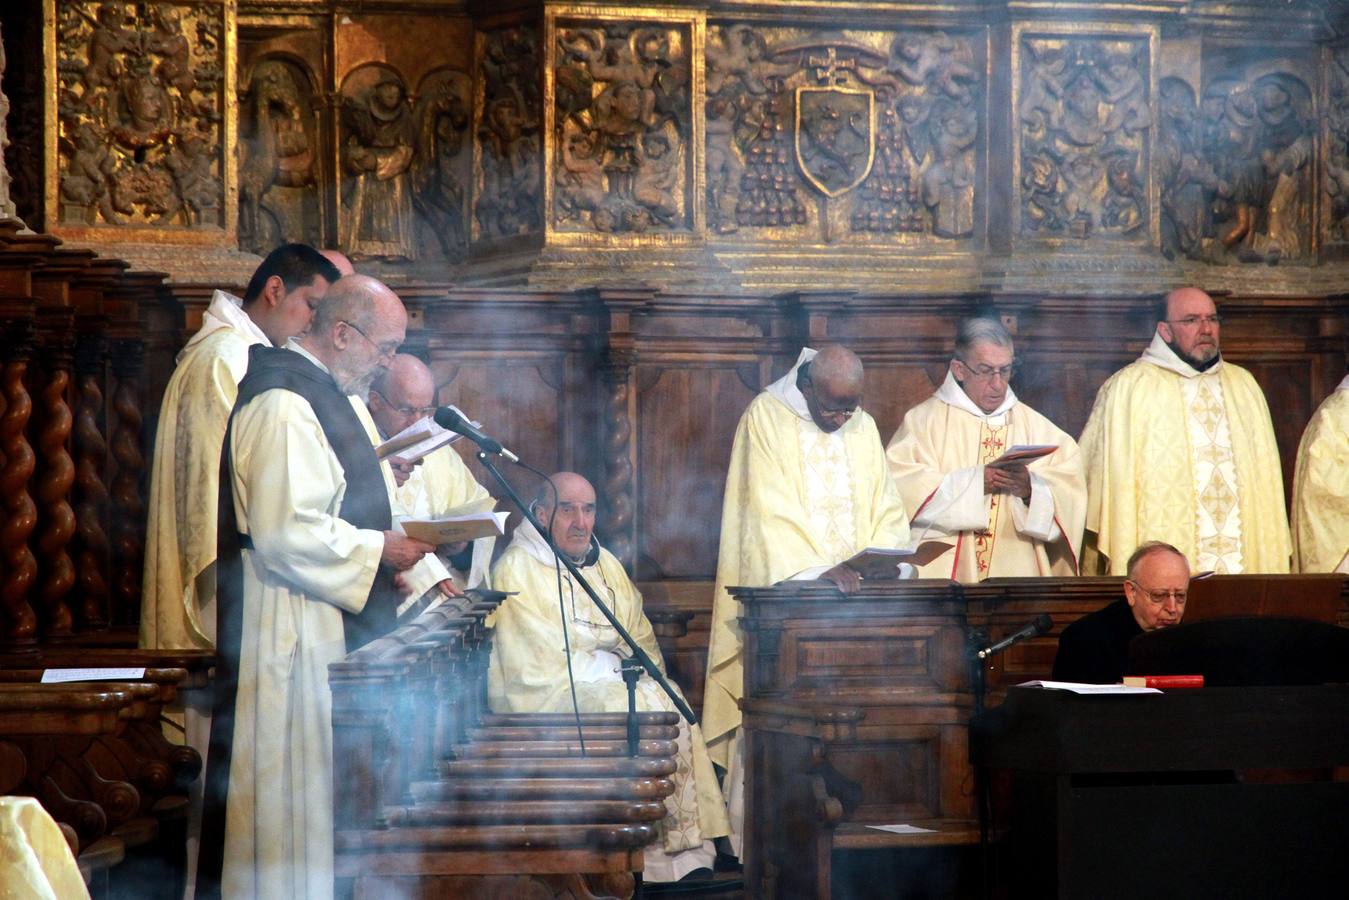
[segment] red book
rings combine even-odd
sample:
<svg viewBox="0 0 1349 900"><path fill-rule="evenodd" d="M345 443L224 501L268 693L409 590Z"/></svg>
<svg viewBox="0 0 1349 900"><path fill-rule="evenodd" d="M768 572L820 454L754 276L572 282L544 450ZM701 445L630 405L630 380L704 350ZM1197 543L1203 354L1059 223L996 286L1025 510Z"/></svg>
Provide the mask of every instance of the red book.
<svg viewBox="0 0 1349 900"><path fill-rule="evenodd" d="M1203 675L1147 675L1145 676L1124 676L1123 682L1126 686L1155 688L1162 689L1189 688L1201 688L1205 685Z"/></svg>

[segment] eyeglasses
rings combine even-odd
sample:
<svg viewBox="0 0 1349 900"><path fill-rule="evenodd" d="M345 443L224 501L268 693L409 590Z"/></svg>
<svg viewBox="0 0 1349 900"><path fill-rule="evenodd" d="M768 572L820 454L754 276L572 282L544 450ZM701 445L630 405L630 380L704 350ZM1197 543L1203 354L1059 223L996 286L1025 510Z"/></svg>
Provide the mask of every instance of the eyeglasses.
<svg viewBox="0 0 1349 900"><path fill-rule="evenodd" d="M1195 315L1187 316L1177 320L1166 320L1169 324L1176 325L1180 325L1187 328L1193 328L1198 326L1202 323L1212 327L1216 327L1220 325L1222 320L1220 315L1215 314L1204 316Z"/></svg>
<svg viewBox="0 0 1349 900"><path fill-rule="evenodd" d="M340 320L346 325L355 331L367 341L379 354L383 358L391 358L397 353L402 341L388 341L382 344L377 344L359 327L353 323L347 320Z"/></svg>
<svg viewBox="0 0 1349 900"><path fill-rule="evenodd" d="M371 393L378 394L386 406L403 417L410 417L415 415L419 418L431 415L437 410L436 406L413 407L403 406L396 406L379 390L371 388Z"/></svg>
<svg viewBox="0 0 1349 900"><path fill-rule="evenodd" d="M1165 589L1151 590L1144 587L1137 581L1130 579L1129 583L1133 584L1138 591L1145 595L1150 602L1157 605L1164 605L1168 599L1173 600L1177 606L1185 605L1187 598L1187 591L1183 589Z"/></svg>
<svg viewBox="0 0 1349 900"><path fill-rule="evenodd" d="M981 365L975 366L963 360L956 359L974 379L985 381L991 380L995 377L999 377L1006 382L1020 369L1020 361L1016 360L1004 366L996 367Z"/></svg>
<svg viewBox="0 0 1349 900"><path fill-rule="evenodd" d="M820 401L819 394L814 391L812 380L808 376L802 379L802 386L810 390L816 401L817 408L820 414L825 417L838 416L845 418L851 418L860 408L857 404L839 408L828 408Z"/></svg>

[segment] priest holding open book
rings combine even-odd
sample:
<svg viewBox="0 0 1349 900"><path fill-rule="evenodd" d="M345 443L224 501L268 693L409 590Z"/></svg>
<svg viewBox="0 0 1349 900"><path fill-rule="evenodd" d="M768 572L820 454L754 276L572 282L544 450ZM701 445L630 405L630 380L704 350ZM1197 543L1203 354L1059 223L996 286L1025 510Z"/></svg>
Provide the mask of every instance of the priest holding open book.
<svg viewBox="0 0 1349 900"><path fill-rule="evenodd" d="M973 317L959 324L954 355L943 383L932 397L908 411L887 449L890 471L910 513L913 530L921 536L943 535L954 538L952 549L920 569L920 575L973 583L992 577L1076 576L1086 508L1086 482L1078 447L1072 438L1039 413L1019 401L1008 383L1015 366L1013 339L999 320Z"/></svg>
<svg viewBox="0 0 1349 900"><path fill-rule="evenodd" d="M738 853L743 791L743 761L739 755L740 699L744 692L739 603L726 590L732 586L767 586L786 579L823 578L847 592L858 590L861 574L843 563L868 548L899 548L909 544L909 527L902 503L886 472L883 447L873 418L860 408L863 382L863 364L851 350L834 344L818 351L804 349L792 370L753 399L738 423L726 482L703 714L703 728L713 760L728 770L726 785L731 814L732 842ZM890 578L899 573L897 565L889 566Z"/></svg>
<svg viewBox="0 0 1349 900"><path fill-rule="evenodd" d="M455 436L431 421L436 396L434 380L429 368L414 356L399 353L373 383L368 400L369 409L384 441L376 450L382 460L389 461L399 479L395 500L403 513L417 521L490 512L495 500L475 479L454 448L448 445ZM456 589L488 586L494 538L489 536L468 542L438 545L438 554L449 570Z"/></svg>

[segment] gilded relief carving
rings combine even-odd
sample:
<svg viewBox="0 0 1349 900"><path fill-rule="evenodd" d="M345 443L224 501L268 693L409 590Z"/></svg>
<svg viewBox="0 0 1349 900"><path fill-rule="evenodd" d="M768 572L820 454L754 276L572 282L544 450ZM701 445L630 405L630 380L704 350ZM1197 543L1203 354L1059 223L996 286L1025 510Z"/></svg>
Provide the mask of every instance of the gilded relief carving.
<svg viewBox="0 0 1349 900"><path fill-rule="evenodd" d="M537 230L540 226L540 201L542 162L541 135L542 104L539 83L541 60L538 33L534 27L517 26L480 34L479 77L482 92L477 132L480 149L474 212L474 236L485 238L507 237Z"/></svg>
<svg viewBox="0 0 1349 900"><path fill-rule="evenodd" d="M390 260L415 260L418 255L414 229L411 175L418 135L406 89L398 74L382 66L367 66L348 77L343 87L342 128L342 184L339 238L340 245L353 258Z"/></svg>
<svg viewBox="0 0 1349 900"><path fill-rule="evenodd" d="M1194 90L1181 78L1165 78L1159 85L1159 117L1156 153L1160 190L1162 251L1169 258L1202 258L1205 240L1212 240L1212 202L1217 196L1220 180L1201 143L1198 106Z"/></svg>
<svg viewBox="0 0 1349 900"><path fill-rule="evenodd" d="M165 3L74 2L57 5L59 143L59 222L84 225L151 225L217 229L224 226L223 148L221 140L224 24L222 6Z"/></svg>
<svg viewBox="0 0 1349 900"><path fill-rule="evenodd" d="M10 104L4 92L4 74L6 67L6 58L2 39L0 42L0 219L12 219L16 217L16 210L10 194L11 179L5 164L5 154L10 142L8 137L7 122L10 109Z"/></svg>
<svg viewBox="0 0 1349 900"><path fill-rule="evenodd" d="M442 68L427 75L420 86L414 116L418 131L417 153L412 170L414 208L419 216L422 252L438 251L449 260L462 259L467 247L465 216L471 149L468 133L471 121L471 79L466 73ZM429 247L428 234L435 245Z"/></svg>
<svg viewBox="0 0 1349 900"><path fill-rule="evenodd" d="M1020 222L1023 235L1046 238L1138 239L1146 236L1149 213L1146 189L1148 166L1148 133L1153 126L1149 103L1149 49L1146 37L1068 37L1022 34L1020 41L1020 66L1016 107L1019 132L1021 208Z"/></svg>
<svg viewBox="0 0 1349 900"><path fill-rule="evenodd" d="M320 144L310 75L295 63L277 58L265 58L255 66L244 88L240 91L239 248L263 255L280 244L295 241L319 244L317 161Z"/></svg>
<svg viewBox="0 0 1349 900"><path fill-rule="evenodd" d="M1297 77L1277 71L1251 80L1221 77L1209 82L1204 91L1205 149L1221 181L1214 202L1214 242L1207 243L1206 257L1215 261L1233 258L1237 261L1275 263L1281 260L1301 260L1309 254L1311 165L1314 149L1310 126L1311 102L1309 88Z"/></svg>
<svg viewBox="0 0 1349 900"><path fill-rule="evenodd" d="M561 26L557 29L557 66L555 72L555 182L553 225L560 230L630 233L691 229L685 172L691 121L688 27L587 23Z"/></svg>
<svg viewBox="0 0 1349 900"><path fill-rule="evenodd" d="M1324 184L1329 215L1329 241L1337 243L1349 243L1349 47L1340 47L1331 53L1327 74L1328 87L1326 169Z"/></svg>
<svg viewBox="0 0 1349 900"><path fill-rule="evenodd" d="M1301 78L1262 66L1257 77L1238 77L1225 71L1207 81L1197 105L1192 86L1176 78L1164 79L1159 90L1158 174L1161 186L1163 252L1170 258L1183 257L1214 263L1267 263L1307 260L1311 255L1313 162L1314 156L1310 91ZM1334 151L1335 112L1328 114L1332 146L1327 162L1326 189L1331 198L1331 232L1333 240L1343 213L1336 213L1338 165Z"/></svg>
<svg viewBox="0 0 1349 900"><path fill-rule="evenodd" d="M357 69L344 80L342 92L340 169L342 173L338 224L339 244L352 258L397 262L462 259L467 243L464 221L470 150L467 134L470 123L471 84L468 74L446 68L435 69L421 80L415 97L408 92L400 75L385 65L369 65Z"/></svg>
<svg viewBox="0 0 1349 900"><path fill-rule="evenodd" d="M824 242L914 234L962 240L974 236L982 91L979 54L971 38L934 30L863 33L785 31L771 35L745 25L711 26L707 46L707 189L710 226L723 235L744 229L817 227Z"/></svg>

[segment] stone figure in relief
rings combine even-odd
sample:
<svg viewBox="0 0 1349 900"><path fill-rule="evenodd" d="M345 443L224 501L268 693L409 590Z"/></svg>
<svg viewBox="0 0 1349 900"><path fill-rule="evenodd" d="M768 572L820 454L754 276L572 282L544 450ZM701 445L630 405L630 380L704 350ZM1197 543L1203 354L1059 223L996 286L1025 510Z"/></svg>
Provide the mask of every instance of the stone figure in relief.
<svg viewBox="0 0 1349 900"><path fill-rule="evenodd" d="M401 81L391 73L384 72L366 95L346 109L348 133L345 144L345 169L351 177L344 192L343 205L345 251L355 257L394 259L417 259L417 250L414 232L410 174L416 143L416 130Z"/></svg>

